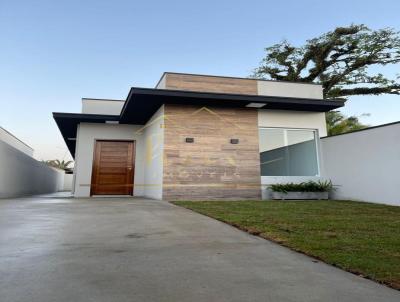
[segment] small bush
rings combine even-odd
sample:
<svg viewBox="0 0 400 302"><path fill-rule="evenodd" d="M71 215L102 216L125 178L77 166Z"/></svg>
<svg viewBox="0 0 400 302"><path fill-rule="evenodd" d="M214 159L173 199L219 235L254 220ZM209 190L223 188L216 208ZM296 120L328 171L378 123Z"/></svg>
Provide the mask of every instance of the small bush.
<svg viewBox="0 0 400 302"><path fill-rule="evenodd" d="M332 182L330 180L328 181L310 181L298 183L275 184L269 186L270 189L275 192L280 192L284 193L291 192L328 192L332 190L333 188Z"/></svg>

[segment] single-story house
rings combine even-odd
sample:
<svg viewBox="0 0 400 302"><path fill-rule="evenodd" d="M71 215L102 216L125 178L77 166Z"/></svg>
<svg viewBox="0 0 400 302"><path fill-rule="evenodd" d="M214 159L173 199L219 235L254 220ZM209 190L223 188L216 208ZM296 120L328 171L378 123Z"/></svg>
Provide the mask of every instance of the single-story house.
<svg viewBox="0 0 400 302"><path fill-rule="evenodd" d="M176 73L166 72L161 78L154 89L131 87L126 100L82 98L82 113L52 113L70 152L75 159L73 193L77 197L112 195L130 195L169 200L188 199L192 200L233 199L260 199L265 185L272 182L317 178L321 176L321 158L319 138L326 135L325 112L344 106L344 100L323 100L322 86L315 84Z"/></svg>

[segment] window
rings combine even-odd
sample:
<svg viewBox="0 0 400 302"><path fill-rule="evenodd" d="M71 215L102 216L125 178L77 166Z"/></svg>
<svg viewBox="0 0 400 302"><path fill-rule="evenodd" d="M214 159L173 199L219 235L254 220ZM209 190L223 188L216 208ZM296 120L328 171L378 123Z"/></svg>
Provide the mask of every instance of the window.
<svg viewBox="0 0 400 302"><path fill-rule="evenodd" d="M319 175L316 137L316 130L269 128L259 128L260 150L261 176L315 176Z"/></svg>

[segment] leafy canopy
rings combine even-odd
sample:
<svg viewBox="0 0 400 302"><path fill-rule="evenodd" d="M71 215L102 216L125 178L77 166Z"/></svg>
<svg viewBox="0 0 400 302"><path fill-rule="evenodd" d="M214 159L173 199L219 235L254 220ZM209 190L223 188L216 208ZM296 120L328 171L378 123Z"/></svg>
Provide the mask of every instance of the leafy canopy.
<svg viewBox="0 0 400 302"><path fill-rule="evenodd" d="M318 37L306 41L305 46L295 47L286 40L265 49L266 53L260 67L254 71L253 77L257 78L319 83L323 85L324 98L346 97L356 95L400 94L400 84L399 79L388 79L382 73L370 74L369 66L384 66L390 64L398 64L400 60L400 33L390 28L386 28L378 30L372 30L362 24L345 27L339 27Z"/></svg>
<svg viewBox="0 0 400 302"><path fill-rule="evenodd" d="M358 116L350 116L348 117L338 111L331 111L326 113L326 119L328 136L340 134L362 129L369 126L361 123ZM362 115L368 115L367 113Z"/></svg>

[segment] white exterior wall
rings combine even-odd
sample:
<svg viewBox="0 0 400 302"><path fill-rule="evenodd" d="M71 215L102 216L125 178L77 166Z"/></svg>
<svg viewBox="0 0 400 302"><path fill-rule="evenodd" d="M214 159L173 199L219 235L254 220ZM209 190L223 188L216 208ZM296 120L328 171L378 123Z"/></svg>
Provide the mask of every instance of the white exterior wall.
<svg viewBox="0 0 400 302"><path fill-rule="evenodd" d="M157 84L155 88L160 89L166 89L166 74L163 74L163 75Z"/></svg>
<svg viewBox="0 0 400 302"><path fill-rule="evenodd" d="M319 99L323 99L323 90L321 85L301 83L284 82L276 81L264 81L258 80L257 83L258 95L272 96L293 97L304 98Z"/></svg>
<svg viewBox="0 0 400 302"><path fill-rule="evenodd" d="M84 98L83 100L82 98L82 113L89 114L93 114L114 115L119 115L123 106L125 102L126 101L114 100L108 100L88 99Z"/></svg>
<svg viewBox="0 0 400 302"><path fill-rule="evenodd" d="M163 173L163 162L164 140L164 106L162 106L153 116L144 128L143 132L145 139L145 167L144 186L145 190L144 195L151 198L158 199L162 199Z"/></svg>
<svg viewBox="0 0 400 302"><path fill-rule="evenodd" d="M327 135L325 113L315 112L296 111L282 110L272 110L262 109L258 111L258 123L259 127L271 127L309 129L314 129L318 130L319 136L323 137Z"/></svg>
<svg viewBox="0 0 400 302"><path fill-rule="evenodd" d="M34 150L30 147L24 143L12 134L6 130L4 128L0 127L0 141L2 141L20 151L26 154L31 157L33 156Z"/></svg>
<svg viewBox="0 0 400 302"><path fill-rule="evenodd" d="M323 138L321 141L323 159L324 173L327 178L331 179L334 185L337 185L337 190L333 193L333 198L340 199L346 199L378 203L382 203L396 205L400 205L400 179L399 175L400 167L400 123L389 125L347 134Z"/></svg>
<svg viewBox="0 0 400 302"><path fill-rule="evenodd" d="M74 174L64 174L64 180L63 187L63 191L72 191L73 175Z"/></svg>
<svg viewBox="0 0 400 302"><path fill-rule="evenodd" d="M92 170L93 159L95 143L96 140L135 140L136 142L134 182L134 195L139 196L143 196L144 194L143 186L138 185L144 183L144 167L143 163L144 155L144 136L138 132L143 127L139 125L102 124L88 123L81 123L78 130L77 142L75 156L75 163L74 172L75 176L74 193L75 197L90 197L90 190Z"/></svg>
<svg viewBox="0 0 400 302"><path fill-rule="evenodd" d="M52 168L43 163L38 161L21 151L9 145L4 142L0 141L0 198L8 198L28 195L32 195L57 192L63 189L64 171Z"/></svg>
<svg viewBox="0 0 400 302"><path fill-rule="evenodd" d="M137 125L107 124L83 123L79 124L77 139L75 159L74 177L74 197L89 197L91 180L95 140L134 140L136 143L134 181L134 196L144 196L154 198L161 199L162 193L162 176L163 131L161 126L163 123L163 106L155 114L147 126ZM159 152L153 149L155 145L148 142L159 139Z"/></svg>
<svg viewBox="0 0 400 302"><path fill-rule="evenodd" d="M326 127L325 113L313 112L278 110L272 110L262 109L258 111L258 125L260 128L265 127L307 129L317 130L318 136L321 137L326 136L327 132ZM270 193L267 189L268 185L276 183L301 182L309 180L318 180L321 178L317 176L261 176L262 194L263 199L270 199ZM322 163L322 159L319 142L317 140L318 156L320 173L322 176L323 170Z"/></svg>

